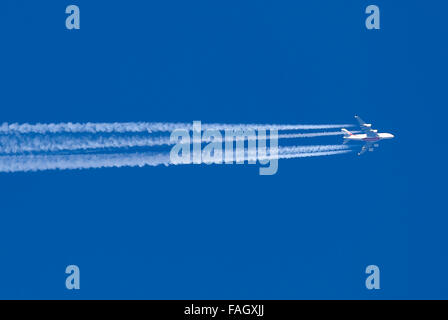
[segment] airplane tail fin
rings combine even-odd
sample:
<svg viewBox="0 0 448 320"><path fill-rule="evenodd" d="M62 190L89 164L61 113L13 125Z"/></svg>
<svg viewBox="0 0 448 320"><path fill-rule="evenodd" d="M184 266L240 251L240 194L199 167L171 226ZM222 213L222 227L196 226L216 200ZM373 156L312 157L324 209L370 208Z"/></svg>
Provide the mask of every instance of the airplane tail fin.
<svg viewBox="0 0 448 320"><path fill-rule="evenodd" d="M343 137L344 139L343 144L345 144L349 142L350 140L347 138L352 135L354 135L352 133L344 128L342 128L341 131L342 131L344 135Z"/></svg>
<svg viewBox="0 0 448 320"><path fill-rule="evenodd" d="M344 133L344 137L347 137L353 135L351 132L344 128L343 128L340 130Z"/></svg>

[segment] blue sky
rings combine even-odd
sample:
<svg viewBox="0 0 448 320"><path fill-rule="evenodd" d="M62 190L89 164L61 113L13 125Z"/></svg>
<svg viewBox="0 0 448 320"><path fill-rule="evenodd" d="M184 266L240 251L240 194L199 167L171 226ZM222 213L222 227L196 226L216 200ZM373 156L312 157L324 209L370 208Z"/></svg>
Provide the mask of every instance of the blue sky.
<svg viewBox="0 0 448 320"><path fill-rule="evenodd" d="M445 146L447 49L444 16L448 5L433 1L223 1L69 1L8 1L1 2L0 21L2 48L0 55L0 122L93 122L134 121L254 123L352 123L356 113L382 131L394 133L396 139L382 143L379 149L360 158L353 154L318 158L281 160L276 176L259 176L257 165L153 167L0 174L0 298L248 299L341 299L446 298L447 238ZM65 290L65 266L75 264L81 268L81 291ZM364 8L373 3L381 9L381 30L366 30ZM81 9L81 30L65 29L65 6L74 3ZM381 290L365 290L365 268L372 263L381 269ZM316 140L320 143L340 143L340 136Z"/></svg>

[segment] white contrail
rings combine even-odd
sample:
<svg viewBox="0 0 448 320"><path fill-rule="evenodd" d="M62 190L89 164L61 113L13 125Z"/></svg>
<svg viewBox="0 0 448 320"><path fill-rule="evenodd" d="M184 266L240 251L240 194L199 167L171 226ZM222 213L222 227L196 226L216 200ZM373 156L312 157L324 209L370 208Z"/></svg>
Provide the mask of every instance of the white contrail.
<svg viewBox="0 0 448 320"><path fill-rule="evenodd" d="M96 149L119 148L146 147L168 145L172 144L169 137L147 137L125 136L120 137L114 136L103 136L99 134L93 137L62 136L46 135L27 136L19 135L14 135L0 136L0 152L5 154L29 152L46 152L69 151Z"/></svg>
<svg viewBox="0 0 448 320"><path fill-rule="evenodd" d="M339 131L330 131L328 132L323 132L303 133L283 134L278 135L279 138L309 138L327 136L343 135L346 133ZM351 131L351 133L356 134L354 133L359 133L359 131Z"/></svg>
<svg viewBox="0 0 448 320"><path fill-rule="evenodd" d="M350 149L350 146L339 144L341 145L317 145L297 146L293 146L279 147L278 149L278 153L281 154L299 153L302 152L302 153L309 152L322 152L329 151L342 150L346 150Z"/></svg>
<svg viewBox="0 0 448 320"><path fill-rule="evenodd" d="M169 154L157 154L144 152L146 153L129 153L107 154L82 154L60 155L30 155L0 156L0 172L21 172L51 170L83 169L94 168L121 167L136 167L166 165L164 166L183 164L192 164L192 161L180 163L175 163L171 162ZM299 149L305 152L293 152L295 147L284 147L289 149L279 148L279 154L262 156L248 155L247 160L287 159L295 158L325 156L340 154L351 152L351 150L318 151L310 151L318 149L309 149L309 153L304 151L307 149ZM308 146L311 147L319 147L317 146ZM323 150L325 146L321 146Z"/></svg>
<svg viewBox="0 0 448 320"><path fill-rule="evenodd" d="M86 136L74 136L72 135L64 136L49 134L40 134L32 136L19 134L5 135L0 135L0 153L8 154L30 152L48 152L67 151L97 149L120 148L145 147L172 145L177 143L170 140L169 136L152 137L150 136L145 137L137 136L104 136L99 133L92 137ZM335 132L322 132L304 133L282 134L277 135L279 139L308 138L325 136L340 135L344 133L337 131ZM239 141L269 139L269 136L260 137L258 136L236 136L217 138L215 142ZM210 138L206 139L202 139L203 143L212 142ZM202 140L191 139L194 143Z"/></svg>
<svg viewBox="0 0 448 320"><path fill-rule="evenodd" d="M110 133L143 132L170 132L176 129L192 130L193 126L192 123L135 122L111 123L75 123L67 122L69 123L30 124L26 123L22 124L14 123L3 123L0 127L0 133L61 133L65 132L76 133L91 133L106 132ZM351 127L354 125L346 124L321 124L317 125L313 124L304 125L296 124L291 125L271 124L210 124L204 123L201 130L251 129L258 130L302 130L325 129L329 129L347 127Z"/></svg>

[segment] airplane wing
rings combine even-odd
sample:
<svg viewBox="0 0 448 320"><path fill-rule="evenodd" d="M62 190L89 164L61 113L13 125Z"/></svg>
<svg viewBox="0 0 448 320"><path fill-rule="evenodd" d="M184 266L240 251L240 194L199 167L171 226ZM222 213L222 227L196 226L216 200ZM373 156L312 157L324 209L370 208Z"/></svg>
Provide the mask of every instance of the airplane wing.
<svg viewBox="0 0 448 320"><path fill-rule="evenodd" d="M359 123L361 127L367 124L358 116L356 114L355 117Z"/></svg>
<svg viewBox="0 0 448 320"><path fill-rule="evenodd" d="M366 142L362 147L361 151L357 154L360 155L364 154L367 150L368 152L368 150L373 151L373 143L370 142Z"/></svg>
<svg viewBox="0 0 448 320"><path fill-rule="evenodd" d="M355 116L355 117L359 123L362 131L366 133L367 135L372 136L376 136L377 134L377 130L373 130L372 127L372 125L370 124L365 123L359 116Z"/></svg>

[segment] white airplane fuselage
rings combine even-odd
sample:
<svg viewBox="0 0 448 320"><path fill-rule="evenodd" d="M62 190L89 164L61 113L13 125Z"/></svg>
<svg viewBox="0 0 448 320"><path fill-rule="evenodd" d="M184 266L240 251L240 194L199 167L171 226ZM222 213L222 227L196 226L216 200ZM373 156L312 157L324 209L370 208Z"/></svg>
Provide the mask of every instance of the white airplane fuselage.
<svg viewBox="0 0 448 320"><path fill-rule="evenodd" d="M369 136L366 134L354 134L347 136L346 136L343 138L349 140L354 141L375 142L382 140L395 138L393 137L395 136L389 133L379 133L375 136Z"/></svg>

